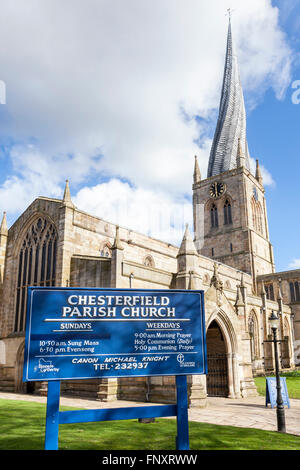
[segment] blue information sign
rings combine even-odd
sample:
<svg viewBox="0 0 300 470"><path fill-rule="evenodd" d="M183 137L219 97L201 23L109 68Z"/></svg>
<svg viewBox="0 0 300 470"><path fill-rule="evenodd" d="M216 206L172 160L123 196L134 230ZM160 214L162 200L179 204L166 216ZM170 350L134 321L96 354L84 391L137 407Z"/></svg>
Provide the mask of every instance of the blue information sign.
<svg viewBox="0 0 300 470"><path fill-rule="evenodd" d="M271 404L271 408L273 408L277 406L277 397L276 378L272 377L267 377L266 380L266 407L269 403ZM283 404L289 407L290 409L290 404L287 387L286 382L286 378L284 377L280 377L281 391Z"/></svg>
<svg viewBox="0 0 300 470"><path fill-rule="evenodd" d="M40 381L133 376L180 375L207 374L207 369L203 291L173 290L150 290L38 287L28 287L28 294L23 381Z"/></svg>

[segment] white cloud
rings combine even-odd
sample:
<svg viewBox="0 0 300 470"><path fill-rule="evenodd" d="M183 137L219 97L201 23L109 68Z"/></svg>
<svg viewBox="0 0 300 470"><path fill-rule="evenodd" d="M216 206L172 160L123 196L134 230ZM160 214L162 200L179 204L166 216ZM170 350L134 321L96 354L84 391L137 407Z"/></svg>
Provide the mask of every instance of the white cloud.
<svg viewBox="0 0 300 470"><path fill-rule="evenodd" d="M72 180L75 184L90 176L92 172L99 169L99 159L95 158L91 155L78 153L74 155L66 155L54 156L43 153L40 150L35 144L28 144L26 145L14 145L10 151L11 163L13 171L13 175L7 178L4 183L0 186L0 206L9 213L15 214L19 211L23 211L37 196L61 197L63 190L63 186L68 175L72 173Z"/></svg>
<svg viewBox="0 0 300 470"><path fill-rule="evenodd" d="M247 89L248 93L252 92L252 97L250 102L254 107L260 95L268 88L272 87L278 99L282 99L289 84L291 79L291 65L292 55L289 47L286 41L286 35L278 28L278 21L279 9L271 7L271 1L260 2L259 0L247 4L247 9L248 17L244 16L244 12L239 9L237 15L240 20L237 24L238 47L238 51L241 75L244 87Z"/></svg>
<svg viewBox="0 0 300 470"><path fill-rule="evenodd" d="M91 187L86 187L79 191L73 201L78 208L84 208L87 212L100 217L111 222L165 241L178 245L181 241L186 223L188 223L192 232L192 202L182 196L174 199L169 194L162 191L155 192L140 188L133 188L127 183L122 182L116 179L112 179L108 182Z"/></svg>
<svg viewBox="0 0 300 470"><path fill-rule="evenodd" d="M224 13L229 6L226 0L212 0L208 2L173 0L115 0L111 3L104 0L26 0L13 0L1 6L0 44L7 46L0 48L1 78L6 83L7 115L0 132L18 143L10 151L12 169L8 172L0 189L0 209L17 213L38 194L60 197L66 177L76 184L89 185L88 178L119 178L130 181L139 190L167 194L172 200L191 191L194 153L198 155L202 173L205 178L211 138L206 122L194 120L196 114L205 118L214 116L218 106L224 63L227 23ZM231 6L235 11L233 19L233 36L237 45L242 79L245 89L251 92L251 103L268 87L272 87L280 99L289 78L291 53L277 23L277 9L272 7L270 0L231 0ZM265 184L272 177L262 168L265 173ZM89 208L84 199L82 209ZM251 155L255 150L249 142Z"/></svg>
<svg viewBox="0 0 300 470"><path fill-rule="evenodd" d="M300 258L297 259L296 257L295 260L294 258L290 264L289 263L289 268L294 269L300 269Z"/></svg>

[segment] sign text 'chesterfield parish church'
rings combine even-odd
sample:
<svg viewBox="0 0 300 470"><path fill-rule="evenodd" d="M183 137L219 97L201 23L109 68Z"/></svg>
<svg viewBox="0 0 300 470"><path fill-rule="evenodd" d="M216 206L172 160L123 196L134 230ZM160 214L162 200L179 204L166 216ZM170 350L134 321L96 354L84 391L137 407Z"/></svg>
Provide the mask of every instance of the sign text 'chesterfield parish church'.
<svg viewBox="0 0 300 470"><path fill-rule="evenodd" d="M54 288L30 287L28 291L27 318L24 369L23 381L36 381L106 377L206 374L205 322L202 291L160 290Z"/></svg>

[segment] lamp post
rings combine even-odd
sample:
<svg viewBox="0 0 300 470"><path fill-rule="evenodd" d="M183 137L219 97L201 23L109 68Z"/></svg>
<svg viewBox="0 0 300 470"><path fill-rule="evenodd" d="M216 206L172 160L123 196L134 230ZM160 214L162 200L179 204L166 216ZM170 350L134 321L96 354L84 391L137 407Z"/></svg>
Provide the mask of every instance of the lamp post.
<svg viewBox="0 0 300 470"><path fill-rule="evenodd" d="M284 407L281 390L281 386L279 372L279 366L278 351L277 344L281 341L277 339L277 334L279 319L272 310L272 314L269 321L273 335L274 350L275 360L276 381L277 397L277 406L276 410L277 416L277 428L278 432L286 432L285 419L285 414Z"/></svg>

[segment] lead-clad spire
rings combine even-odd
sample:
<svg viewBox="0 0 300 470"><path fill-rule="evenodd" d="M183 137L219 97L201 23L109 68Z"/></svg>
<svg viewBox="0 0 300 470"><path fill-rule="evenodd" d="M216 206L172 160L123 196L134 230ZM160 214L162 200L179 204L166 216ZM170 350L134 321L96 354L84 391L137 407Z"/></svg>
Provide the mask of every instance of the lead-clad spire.
<svg viewBox="0 0 300 470"><path fill-rule="evenodd" d="M237 159L239 138L242 151L245 156L245 167L250 170L248 147L246 137L246 117L243 93L240 80L237 58L233 51L232 35L231 30L231 23L229 19L226 56L222 90L219 109L219 115L216 129L211 150L208 167L208 177L214 176L237 167Z"/></svg>

